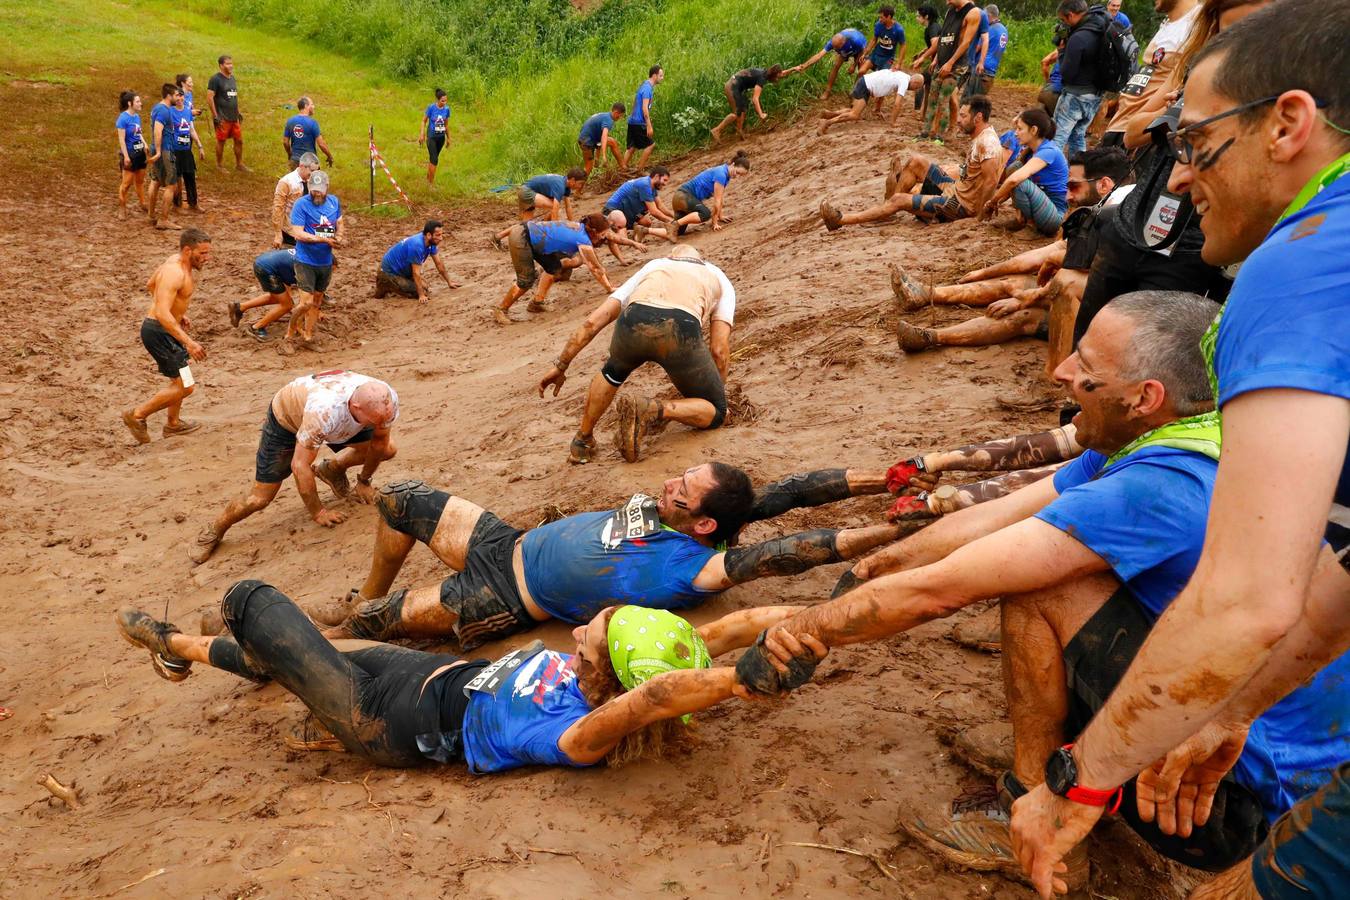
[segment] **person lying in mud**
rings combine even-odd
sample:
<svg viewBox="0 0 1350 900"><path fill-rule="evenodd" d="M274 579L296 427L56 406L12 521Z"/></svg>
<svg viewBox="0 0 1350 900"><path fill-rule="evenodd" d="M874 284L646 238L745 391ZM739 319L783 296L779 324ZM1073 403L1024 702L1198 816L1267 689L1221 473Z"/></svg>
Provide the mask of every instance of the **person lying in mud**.
<svg viewBox="0 0 1350 900"><path fill-rule="evenodd" d="M735 289L721 269L703 259L694 247L678 244L667 258L649 261L598 306L575 331L538 387L540 398L551 385L555 398L565 382L568 365L606 326L616 322L606 363L591 381L578 430L571 442L568 461L578 465L591 461L597 447L593 430L631 373L649 361L662 367L682 397L664 401L651 397L621 397L615 443L626 462L638 461L643 437L670 422L679 422L698 429L718 429L727 412L725 384L730 359L730 340L736 300ZM703 339L703 326L709 326L708 340Z"/></svg>
<svg viewBox="0 0 1350 900"><path fill-rule="evenodd" d="M221 611L230 636L188 636L138 610L121 610L116 621L126 641L149 650L156 672L172 681L183 681L197 662L256 681L273 680L297 696L343 748L379 766L408 767L429 763L463 763L476 775L535 765L578 767L627 762L691 745L688 715L743 693L730 666L712 667L712 658L750 644L758 632L797 611L795 607L767 607L736 612L698 628L668 611L610 605L573 631L577 649L571 654L546 649L537 641L492 663L363 641L328 642L295 603L271 585L251 580L235 583L224 596ZM823 647L809 638L794 650L816 662L824 656Z"/></svg>
<svg viewBox="0 0 1350 900"><path fill-rule="evenodd" d="M1001 597L1004 668L1014 740L1011 768L981 800L944 809L903 809L899 824L916 839L960 866L1021 874L1011 843L1007 814L1012 801L1043 782L1060 795L1099 806L1117 805L1129 825L1159 853L1186 865L1218 872L1247 856L1264 836L1268 823L1329 778L1350 739L1348 656L1258 720L1231 775L1202 782L1198 802L1211 803L1214 814L1174 833L1152 821L1156 783L1142 776L1126 793L1079 791L1059 752L1099 710L1166 608L1191 578L1202 548L1221 439L1199 341L1213 320L1212 302L1193 294L1138 292L1116 298L1093 320L1078 349L1057 372L1083 409L1074 419L1076 438L1088 451L1056 474L1010 495L946 517L905 543L891 573L868 581L829 603L814 606L770 630L737 663L746 687L773 695L801 681L773 663L794 656L777 638L813 636L827 646L882 639L987 599ZM1081 846L1062 877L1071 890L1087 882L1087 858ZM1216 749L1187 744L1173 752L1203 769Z"/></svg>
<svg viewBox="0 0 1350 900"><path fill-rule="evenodd" d="M736 585L764 577L795 575L820 565L847 560L897 539L912 526L906 524L806 531L745 546L728 546L747 523L775 517L795 508L815 506L885 490L881 477L838 468L794 475L754 491L747 473L721 462L698 465L665 481L657 499L638 493L620 508L574 514L529 530L514 528L475 503L412 480L383 487L376 502L380 515L371 567L362 588L348 595L351 615L325 633L331 638L389 639L455 636L464 651L555 618L575 624L590 620L600 609L617 601L670 609L692 608ZM388 593L408 553L418 541L456 572L440 583Z"/></svg>

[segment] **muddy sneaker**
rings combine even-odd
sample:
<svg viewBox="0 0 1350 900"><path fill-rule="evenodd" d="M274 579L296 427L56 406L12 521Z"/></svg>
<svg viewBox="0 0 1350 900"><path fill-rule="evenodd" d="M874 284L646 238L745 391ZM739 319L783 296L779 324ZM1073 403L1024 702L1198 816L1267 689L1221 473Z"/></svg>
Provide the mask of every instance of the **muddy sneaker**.
<svg viewBox="0 0 1350 900"><path fill-rule="evenodd" d="M662 408L660 402L653 398L647 397L636 401L629 397L625 397L620 400L619 419L616 435L616 444L625 461L632 463L639 460L642 440L653 427L662 420Z"/></svg>
<svg viewBox="0 0 1350 900"><path fill-rule="evenodd" d="M346 498L350 492L350 484L346 471L337 467L332 459L325 459L312 466L314 474L331 488L337 497Z"/></svg>
<svg viewBox="0 0 1350 900"><path fill-rule="evenodd" d="M527 311L534 313L542 313L552 311L552 305L547 302L543 302L533 299L527 303Z"/></svg>
<svg viewBox="0 0 1350 900"><path fill-rule="evenodd" d="M217 533L209 526L200 532L196 539L188 548L188 556L191 562L195 565L205 562L214 552L223 537Z"/></svg>
<svg viewBox="0 0 1350 900"><path fill-rule="evenodd" d="M819 213L828 231L832 232L842 227L842 214L832 204L827 201L822 201L819 208Z"/></svg>
<svg viewBox="0 0 1350 900"><path fill-rule="evenodd" d="M352 611L351 597L359 595L354 588L343 598L333 598L298 604L302 610L309 618L322 627L330 627L339 625L346 620Z"/></svg>
<svg viewBox="0 0 1350 900"><path fill-rule="evenodd" d="M957 643L968 648L991 652L999 652L1001 648L1001 618L999 605L995 604L976 616L957 623L951 630L950 635Z"/></svg>
<svg viewBox="0 0 1350 900"><path fill-rule="evenodd" d="M499 307L492 308L492 316L497 324L503 326L508 326L513 323L506 310Z"/></svg>
<svg viewBox="0 0 1350 900"><path fill-rule="evenodd" d="M568 459L571 464L579 465L590 463L597 448L597 442L593 436L586 438L575 436L570 442Z"/></svg>
<svg viewBox="0 0 1350 900"><path fill-rule="evenodd" d="M169 634L180 633L179 629L169 623L156 621L140 610L126 609L119 612L116 617L119 630L128 643L147 649L150 653L152 665L159 676L173 682L181 682L191 675L191 662L174 656L169 650L168 641Z"/></svg>
<svg viewBox="0 0 1350 900"><path fill-rule="evenodd" d="M996 779L1011 768L1013 752L1013 732L1011 723L1005 720L997 720L963 729L952 737L951 746L956 756L980 773Z"/></svg>
<svg viewBox="0 0 1350 900"><path fill-rule="evenodd" d="M136 418L134 414L134 409L128 409L122 413L122 420L127 427L140 444L148 444L151 439L145 420Z"/></svg>
<svg viewBox="0 0 1350 900"><path fill-rule="evenodd" d="M231 327L236 328L239 326L242 319L242 310L239 302L235 301L231 301L228 305L228 311Z"/></svg>
<svg viewBox="0 0 1350 900"><path fill-rule="evenodd" d="M932 330L920 328L901 320L897 326L897 336L900 349L906 353L915 353L925 351L940 346L936 336Z"/></svg>
<svg viewBox="0 0 1350 900"><path fill-rule="evenodd" d="M267 333L266 328L255 328L250 326L246 328L247 334L259 343L264 343L270 340L271 336Z"/></svg>
<svg viewBox="0 0 1350 900"><path fill-rule="evenodd" d="M909 276L905 270L898 265L890 264L890 279L893 293L901 310L907 312L912 312L932 302L932 291L927 285Z"/></svg>
<svg viewBox="0 0 1350 900"><path fill-rule="evenodd" d="M493 235L489 240L489 245L494 249L502 252L506 252L508 248L504 242L499 236Z"/></svg>
<svg viewBox="0 0 1350 900"><path fill-rule="evenodd" d="M174 424L166 423L162 428L162 436L166 438L188 434L194 432L202 427L202 423L197 420L180 419L178 423Z"/></svg>

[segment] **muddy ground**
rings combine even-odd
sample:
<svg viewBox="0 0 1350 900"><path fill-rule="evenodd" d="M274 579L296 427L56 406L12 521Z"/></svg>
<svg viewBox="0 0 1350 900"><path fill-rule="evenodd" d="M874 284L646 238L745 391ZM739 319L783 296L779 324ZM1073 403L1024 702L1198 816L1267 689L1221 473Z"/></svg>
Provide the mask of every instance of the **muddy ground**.
<svg viewBox="0 0 1350 900"><path fill-rule="evenodd" d="M249 485L259 424L272 393L295 375L339 366L386 378L402 396L398 457L379 471L377 482L417 477L477 501L519 526L537 525L550 510L604 509L682 469L713 457L745 467L758 481L828 465L882 467L914 452L1053 425L1053 414L1010 414L994 398L1022 391L1039 376L1044 344L1032 342L903 357L896 349L888 261L941 281L1035 244L970 221L928 228L908 220L827 235L812 212L824 196L849 209L878 199L890 155L907 150L913 116L891 132L875 119L817 138L809 122L783 123L746 141L755 169L728 192L733 225L690 239L733 278L739 293L731 379L758 413L712 434L671 427L634 466L622 463L602 422L603 453L594 465L569 467L565 455L587 381L605 358L605 335L577 359L561 398L542 402L532 388L579 321L604 295L585 273L554 291L555 308L501 329L487 315L512 278L506 257L486 247L486 235L511 216L505 207L422 208L450 225L444 256L465 288L434 287L430 303L371 299L373 273L384 248L419 225L354 211L316 350L285 356L230 329L225 303L257 293L250 262L268 243L267 209L281 151L251 144L252 175L202 173L203 226L215 242L190 313L210 359L193 367L201 386L185 408L206 427L189 437L136 446L117 416L160 384L138 338L147 275L176 248L176 236L115 217L113 164L101 138L74 142L70 165L57 173L29 164L24 142L51 140L57 120L72 134L101 134L112 120L66 87L0 84L0 109L13 124L0 200L0 495L0 701L14 716L0 723L0 896L245 897L437 894L467 897L552 896L1021 897L1030 893L1012 880L950 869L896 831L900 803L936 803L980 779L951 755L950 735L1005 714L996 657L958 648L943 621L885 643L833 652L812 684L781 704L728 703L699 717L700 746L690 756L613 771L532 770L475 778L456 767L380 771L344 754L288 752L282 739L302 722L303 707L277 687L258 687L203 667L181 686L162 681L116 635L112 613L133 604L194 630L200 614L240 577L266 578L300 600L336 597L363 578L376 513L351 505L349 522L329 532L311 523L288 485L270 509L237 527L208 564L190 568L184 546L227 499ZM1154 859L1118 824L1093 839L1096 897L1176 897L1192 878ZM738 586L692 615L698 623L749 605L822 601L844 567L832 565L802 577ZM889 499L867 497L753 526L746 537L879 521ZM83 806L69 811L34 783L48 773L81 789ZM420 584L441 577L442 566L421 547L410 557L404 580ZM676 183L731 154L724 148L675 162ZM1002 127L1031 95L1000 89L994 99ZM973 314L952 308L915 317L949 324ZM571 648L566 627L540 630L550 647ZM645 370L625 390L660 391L662 382ZM944 162L964 151L964 140L933 151ZM592 190L581 208L598 207L605 192ZM790 842L851 848L870 858Z"/></svg>

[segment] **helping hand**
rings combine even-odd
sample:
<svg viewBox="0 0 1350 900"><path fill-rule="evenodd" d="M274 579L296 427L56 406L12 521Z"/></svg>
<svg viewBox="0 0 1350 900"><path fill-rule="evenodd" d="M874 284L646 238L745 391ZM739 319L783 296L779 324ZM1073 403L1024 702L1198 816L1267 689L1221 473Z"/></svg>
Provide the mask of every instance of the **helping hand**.
<svg viewBox="0 0 1350 900"><path fill-rule="evenodd" d="M1011 830L1013 849L1023 869L1030 877L1034 888L1044 900L1050 900L1055 892L1067 894L1067 885L1058 875L1067 872L1067 864L1061 860L1086 837L1103 814L1104 808L1075 802L1053 794L1045 784L1041 784L1014 802L1012 810Z"/></svg>

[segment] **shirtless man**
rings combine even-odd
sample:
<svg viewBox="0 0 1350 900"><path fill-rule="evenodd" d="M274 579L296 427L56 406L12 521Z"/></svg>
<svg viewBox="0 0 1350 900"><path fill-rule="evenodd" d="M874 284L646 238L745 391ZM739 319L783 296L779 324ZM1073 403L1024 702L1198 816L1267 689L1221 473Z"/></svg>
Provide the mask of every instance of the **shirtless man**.
<svg viewBox="0 0 1350 900"><path fill-rule="evenodd" d="M151 296L151 302L141 326L141 340L163 376L171 380L169 384L140 406L127 409L121 414L124 423L141 445L151 441L146 418L161 409L167 410L167 419L162 431L164 438L185 434L199 429L200 422L180 419L181 402L195 390L189 360L201 361L207 357L206 350L188 334L192 326L186 313L195 287L194 273L209 261L211 250L210 238L199 229L186 229L180 236L180 252L165 260L150 278L146 288Z"/></svg>
<svg viewBox="0 0 1350 900"><path fill-rule="evenodd" d="M318 496L315 478L322 479L339 498L351 497L364 505L374 502L375 493L371 480L379 465L397 454L390 433L399 413L398 394L385 382L354 372L336 370L298 377L274 394L263 424L255 462L255 481L248 494L231 501L219 516L201 532L188 550L189 560L198 565L211 557L229 527L270 505L287 478L294 475L296 488L311 518L321 526L332 527L344 521L347 514L326 508ZM318 453L326 442L337 456L316 463ZM348 481L346 471L359 465L361 469L354 489Z"/></svg>

